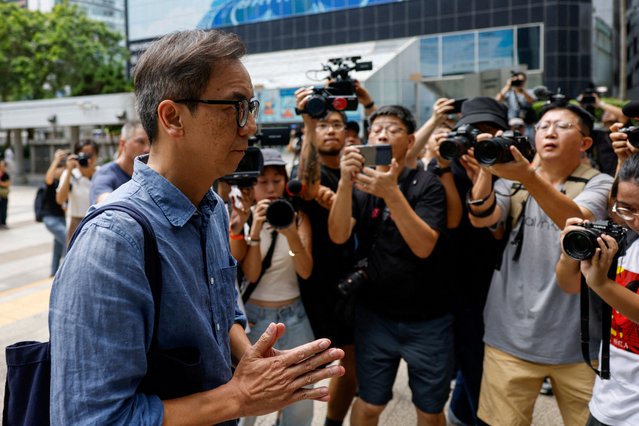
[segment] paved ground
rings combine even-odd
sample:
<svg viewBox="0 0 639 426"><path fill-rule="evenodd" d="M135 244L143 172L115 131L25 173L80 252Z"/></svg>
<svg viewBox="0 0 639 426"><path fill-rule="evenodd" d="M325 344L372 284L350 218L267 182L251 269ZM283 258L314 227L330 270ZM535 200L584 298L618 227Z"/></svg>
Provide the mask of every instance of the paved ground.
<svg viewBox="0 0 639 426"><path fill-rule="evenodd" d="M8 220L9 230L0 230L0 349L19 340L44 340L48 339L47 313L51 279L48 278L52 243L52 237L42 224L34 222L33 203L36 188L27 186L14 186L10 195ZM416 418L410 399L410 393L407 387L406 367L402 364L394 389L394 398L383 414L380 424L386 426L401 426L415 424ZM563 425L553 397L540 396L537 401L533 423L537 426ZM0 354L0 401L3 401L6 368L4 360L4 349ZM316 403L313 426L322 426L325 410L325 404ZM274 422L274 415L259 418L257 426L271 426Z"/></svg>

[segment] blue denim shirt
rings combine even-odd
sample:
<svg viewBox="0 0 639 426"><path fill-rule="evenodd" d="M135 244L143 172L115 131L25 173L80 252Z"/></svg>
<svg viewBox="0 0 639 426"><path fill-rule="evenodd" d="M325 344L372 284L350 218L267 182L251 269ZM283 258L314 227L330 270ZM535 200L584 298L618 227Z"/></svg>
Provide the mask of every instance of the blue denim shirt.
<svg viewBox="0 0 639 426"><path fill-rule="evenodd" d="M49 319L52 352L51 421L53 425L122 424L161 425L163 416L163 405L157 396L137 393L136 388L146 372L146 353L151 343L154 311L152 296L144 270L143 234L140 226L129 216L120 212L105 212L86 225L72 247L54 281L51 297ZM195 346L200 349L204 370L204 384L209 390L229 381L232 375L229 332L235 321L245 325L245 317L237 306L235 284L236 263L228 246L228 220L223 201L211 190L197 208L176 187L141 161L136 159L133 179L114 192L108 201L128 200L147 216L155 231L162 264L162 300L158 342L160 348Z"/></svg>

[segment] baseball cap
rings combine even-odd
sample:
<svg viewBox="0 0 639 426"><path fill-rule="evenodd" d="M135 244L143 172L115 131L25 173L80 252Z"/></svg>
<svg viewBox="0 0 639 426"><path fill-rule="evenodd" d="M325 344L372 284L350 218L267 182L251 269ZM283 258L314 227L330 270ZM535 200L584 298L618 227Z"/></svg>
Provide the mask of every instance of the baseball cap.
<svg viewBox="0 0 639 426"><path fill-rule="evenodd" d="M494 125L498 128L502 130L508 129L507 120L507 107L493 98L489 97L477 97L468 100L462 104L461 111L462 117L458 122L456 127L466 124L489 123Z"/></svg>
<svg viewBox="0 0 639 426"><path fill-rule="evenodd" d="M263 157L263 166L286 166L286 162L283 159L281 155L277 150L270 148L261 148L261 152Z"/></svg>

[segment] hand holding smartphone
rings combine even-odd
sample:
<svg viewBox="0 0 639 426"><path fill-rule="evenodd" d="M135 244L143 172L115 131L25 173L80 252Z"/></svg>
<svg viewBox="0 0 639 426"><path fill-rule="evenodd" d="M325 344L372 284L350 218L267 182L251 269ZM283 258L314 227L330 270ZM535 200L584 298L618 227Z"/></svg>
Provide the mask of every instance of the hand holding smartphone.
<svg viewBox="0 0 639 426"><path fill-rule="evenodd" d="M365 159L364 166L371 167L379 165L387 165L391 164L392 158L392 149L390 144L378 144L376 145L361 145L356 147L360 153Z"/></svg>

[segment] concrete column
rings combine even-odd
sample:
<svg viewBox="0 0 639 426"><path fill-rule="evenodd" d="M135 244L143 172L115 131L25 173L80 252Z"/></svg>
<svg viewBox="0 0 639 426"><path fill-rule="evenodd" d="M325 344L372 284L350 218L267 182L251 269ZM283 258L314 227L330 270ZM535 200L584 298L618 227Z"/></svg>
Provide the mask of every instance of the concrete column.
<svg viewBox="0 0 639 426"><path fill-rule="evenodd" d="M18 184L27 184L28 182L27 177L25 172L24 155L24 146L22 133L22 129L16 129L11 132L13 133L11 138L14 151L15 159L15 176L11 177L13 181Z"/></svg>
<svg viewBox="0 0 639 426"><path fill-rule="evenodd" d="M79 126L69 126L71 141L71 147L73 147L80 139L80 130Z"/></svg>

